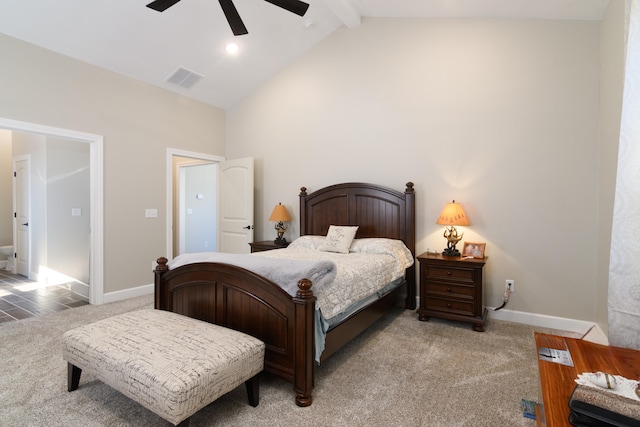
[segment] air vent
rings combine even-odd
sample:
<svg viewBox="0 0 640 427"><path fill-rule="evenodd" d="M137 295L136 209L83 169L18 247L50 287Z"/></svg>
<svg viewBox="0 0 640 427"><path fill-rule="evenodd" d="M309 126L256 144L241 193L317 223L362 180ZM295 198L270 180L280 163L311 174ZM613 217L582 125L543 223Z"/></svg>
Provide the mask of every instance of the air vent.
<svg viewBox="0 0 640 427"><path fill-rule="evenodd" d="M189 89L204 76L183 67L179 67L176 71L169 76L166 80L171 83L181 86L181 87Z"/></svg>

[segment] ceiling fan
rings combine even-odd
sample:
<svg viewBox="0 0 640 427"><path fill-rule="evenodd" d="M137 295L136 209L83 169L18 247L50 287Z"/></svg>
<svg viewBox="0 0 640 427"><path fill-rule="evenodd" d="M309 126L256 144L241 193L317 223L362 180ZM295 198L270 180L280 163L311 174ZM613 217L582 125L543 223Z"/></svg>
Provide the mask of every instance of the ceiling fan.
<svg viewBox="0 0 640 427"><path fill-rule="evenodd" d="M221 6L227 20L235 36L249 34L239 14L232 1L233 0L218 0ZM303 17L309 7L309 4L298 0L264 0L268 2ZM181 0L156 0L146 5L146 6L161 13Z"/></svg>

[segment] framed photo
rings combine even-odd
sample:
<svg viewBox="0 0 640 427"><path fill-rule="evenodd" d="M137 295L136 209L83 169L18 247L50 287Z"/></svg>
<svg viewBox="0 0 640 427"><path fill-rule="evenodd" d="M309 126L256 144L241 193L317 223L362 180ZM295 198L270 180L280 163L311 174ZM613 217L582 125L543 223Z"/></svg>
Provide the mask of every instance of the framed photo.
<svg viewBox="0 0 640 427"><path fill-rule="evenodd" d="M484 258L484 255L486 243L468 242L464 242L462 257Z"/></svg>

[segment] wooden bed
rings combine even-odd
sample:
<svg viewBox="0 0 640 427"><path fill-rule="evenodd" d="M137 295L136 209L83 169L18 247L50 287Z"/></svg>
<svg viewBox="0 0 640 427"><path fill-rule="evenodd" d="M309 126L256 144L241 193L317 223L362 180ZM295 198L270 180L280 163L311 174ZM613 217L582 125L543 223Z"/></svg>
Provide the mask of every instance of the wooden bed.
<svg viewBox="0 0 640 427"><path fill-rule="evenodd" d="M171 270L167 268L167 258L158 258L158 265L155 271L155 308L170 311L245 332L262 340L266 343L265 370L293 384L296 405L311 406L315 365L315 298L311 281L301 278L297 295L293 297L269 280L247 270L227 264L211 263L190 264ZM300 195L300 235L326 235L330 225L359 225L356 238L382 237L402 240L415 258L415 195L412 182L408 182L403 192L371 184L361 183L349 183L333 185L308 194L303 186ZM375 302L355 313L328 331L321 361L334 353L387 313L392 307L402 304L408 309L416 309L415 265L407 269L405 283Z"/></svg>

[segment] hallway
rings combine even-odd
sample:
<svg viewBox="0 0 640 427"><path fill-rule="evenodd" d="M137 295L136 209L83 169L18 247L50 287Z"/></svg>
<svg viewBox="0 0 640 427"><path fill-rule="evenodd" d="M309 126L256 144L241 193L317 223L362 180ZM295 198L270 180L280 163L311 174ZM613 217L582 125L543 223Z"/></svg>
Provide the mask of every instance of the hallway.
<svg viewBox="0 0 640 427"><path fill-rule="evenodd" d="M0 323L19 320L59 311L88 304L87 300L69 290L66 285L62 285L45 287L37 282L30 280L23 276L13 274L0 268Z"/></svg>

